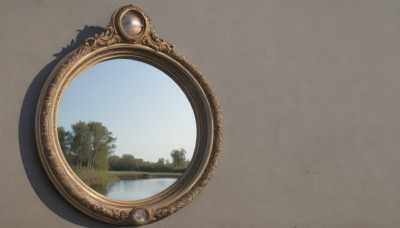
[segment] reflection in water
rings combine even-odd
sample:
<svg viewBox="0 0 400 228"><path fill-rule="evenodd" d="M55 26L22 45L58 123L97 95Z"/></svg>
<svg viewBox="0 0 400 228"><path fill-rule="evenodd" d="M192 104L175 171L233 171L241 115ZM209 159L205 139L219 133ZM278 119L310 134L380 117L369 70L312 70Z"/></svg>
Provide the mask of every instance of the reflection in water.
<svg viewBox="0 0 400 228"><path fill-rule="evenodd" d="M173 184L178 178L153 178L151 179L137 179L119 180L113 183L109 186L102 186L96 185L91 187L100 193L101 193L112 199L129 201L130 200L137 200L146 198L152 196L161 192Z"/></svg>

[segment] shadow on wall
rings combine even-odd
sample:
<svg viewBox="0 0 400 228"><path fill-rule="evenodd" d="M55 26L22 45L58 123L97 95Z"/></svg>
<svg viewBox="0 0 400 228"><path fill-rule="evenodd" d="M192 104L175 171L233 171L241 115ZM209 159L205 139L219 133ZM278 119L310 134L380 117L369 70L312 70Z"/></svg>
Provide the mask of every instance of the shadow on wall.
<svg viewBox="0 0 400 228"><path fill-rule="evenodd" d="M42 87L53 69L62 58L75 49L84 43L86 39L104 31L104 28L96 26L87 26L86 24L82 30L76 30L79 32L76 38L71 40L71 42L58 53L54 55L56 58L42 69L36 76L30 85L25 95L19 118L19 143L21 156L26 173L31 185L39 198L48 208L61 217L75 224L87 227L114 227L90 218L76 209L61 197L48 178L43 168L36 148L34 118L35 120L36 107Z"/></svg>

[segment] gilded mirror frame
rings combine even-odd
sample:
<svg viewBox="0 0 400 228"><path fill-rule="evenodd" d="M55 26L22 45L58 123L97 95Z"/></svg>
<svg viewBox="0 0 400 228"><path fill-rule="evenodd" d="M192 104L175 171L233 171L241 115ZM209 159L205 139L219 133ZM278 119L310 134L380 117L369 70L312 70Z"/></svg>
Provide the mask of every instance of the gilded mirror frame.
<svg viewBox="0 0 400 228"><path fill-rule="evenodd" d="M110 22L103 32L89 39L81 46L62 59L49 76L42 90L37 106L35 122L35 132L38 151L41 161L46 172L54 186L67 201L84 213L96 219L113 224L127 226L138 226L154 222L164 218L174 213L186 205L201 192L210 179L215 169L221 153L223 134L222 118L220 108L214 93L206 79L193 64L175 50L174 46L163 39L159 38L151 27L149 18L141 9L133 5L129 5L117 9L112 15ZM85 70L99 62L119 58L125 58L141 61L156 67L172 78L180 87L186 95L191 104L195 114L197 129L197 137L195 149L191 163L185 173L171 186L162 192L146 199L133 201L125 201L113 200L95 191L83 183L72 170L64 157L58 140L57 129L57 111L62 96L69 84ZM141 31L136 35L130 35L124 31L122 24L122 17L127 13L133 13L140 17L143 23Z"/></svg>

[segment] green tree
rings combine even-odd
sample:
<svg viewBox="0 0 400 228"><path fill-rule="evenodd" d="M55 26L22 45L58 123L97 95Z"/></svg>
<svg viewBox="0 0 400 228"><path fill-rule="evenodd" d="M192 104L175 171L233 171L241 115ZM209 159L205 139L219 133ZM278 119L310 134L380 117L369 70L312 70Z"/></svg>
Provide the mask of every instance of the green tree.
<svg viewBox="0 0 400 228"><path fill-rule="evenodd" d="M112 133L104 126L99 122L92 122L87 123L91 136L91 151L89 154L87 167L90 169L99 169L104 170L108 169L108 158L114 151L116 147L114 143L116 140L116 138L112 137Z"/></svg>
<svg viewBox="0 0 400 228"><path fill-rule="evenodd" d="M172 160L172 165L177 168L182 167L184 166L186 159L186 153L185 149L181 148L180 150L176 149L175 149L170 153Z"/></svg>
<svg viewBox="0 0 400 228"><path fill-rule="evenodd" d="M163 158L159 158L157 162L157 165L160 166L164 166L165 164L165 159Z"/></svg>
<svg viewBox="0 0 400 228"><path fill-rule="evenodd" d="M71 150L70 146L71 138L72 137L70 132L65 130L65 128L61 126L57 128L58 136L59 141L61 149L66 159L69 163L71 163L73 159L73 157L71 154Z"/></svg>
<svg viewBox="0 0 400 228"><path fill-rule="evenodd" d="M109 165L108 157L111 155L116 147L115 144L116 138L113 137L111 132L100 122L90 121L92 122L87 123L83 121L80 121L72 125L72 133L67 134L69 146L67 144L66 148L68 148L70 155L75 159L70 159L70 164L78 168L94 169L107 170ZM60 126L60 130L59 138L64 133ZM62 140L60 139L60 145Z"/></svg>
<svg viewBox="0 0 400 228"><path fill-rule="evenodd" d="M113 155L108 158L109 168L110 170L114 170L121 171L122 169L121 163L121 159L120 157L116 155Z"/></svg>
<svg viewBox="0 0 400 228"><path fill-rule="evenodd" d="M135 160L134 156L129 154L124 154L123 156L122 154L121 160L121 164L122 170L131 171L135 169L136 168L135 163L136 163Z"/></svg>
<svg viewBox="0 0 400 228"><path fill-rule="evenodd" d="M72 125L72 134L71 147L71 151L76 157L76 166L79 168L87 168L88 160L90 154L91 148L91 135L89 129L87 125L84 121L80 121Z"/></svg>

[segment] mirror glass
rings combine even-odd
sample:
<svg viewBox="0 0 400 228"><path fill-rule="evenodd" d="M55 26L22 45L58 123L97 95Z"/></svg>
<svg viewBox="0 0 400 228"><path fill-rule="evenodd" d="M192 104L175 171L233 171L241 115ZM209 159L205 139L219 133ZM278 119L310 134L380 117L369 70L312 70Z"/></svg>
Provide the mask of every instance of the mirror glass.
<svg viewBox="0 0 400 228"><path fill-rule="evenodd" d="M129 201L147 198L161 192L173 184L187 168L192 158L196 142L196 122L193 110L186 96L179 86L167 75L160 70L148 64L139 61L128 59L112 59L97 64L89 68L72 81L64 93L58 108L57 121L59 142L64 155L70 166L81 180L96 191L112 199Z"/></svg>

